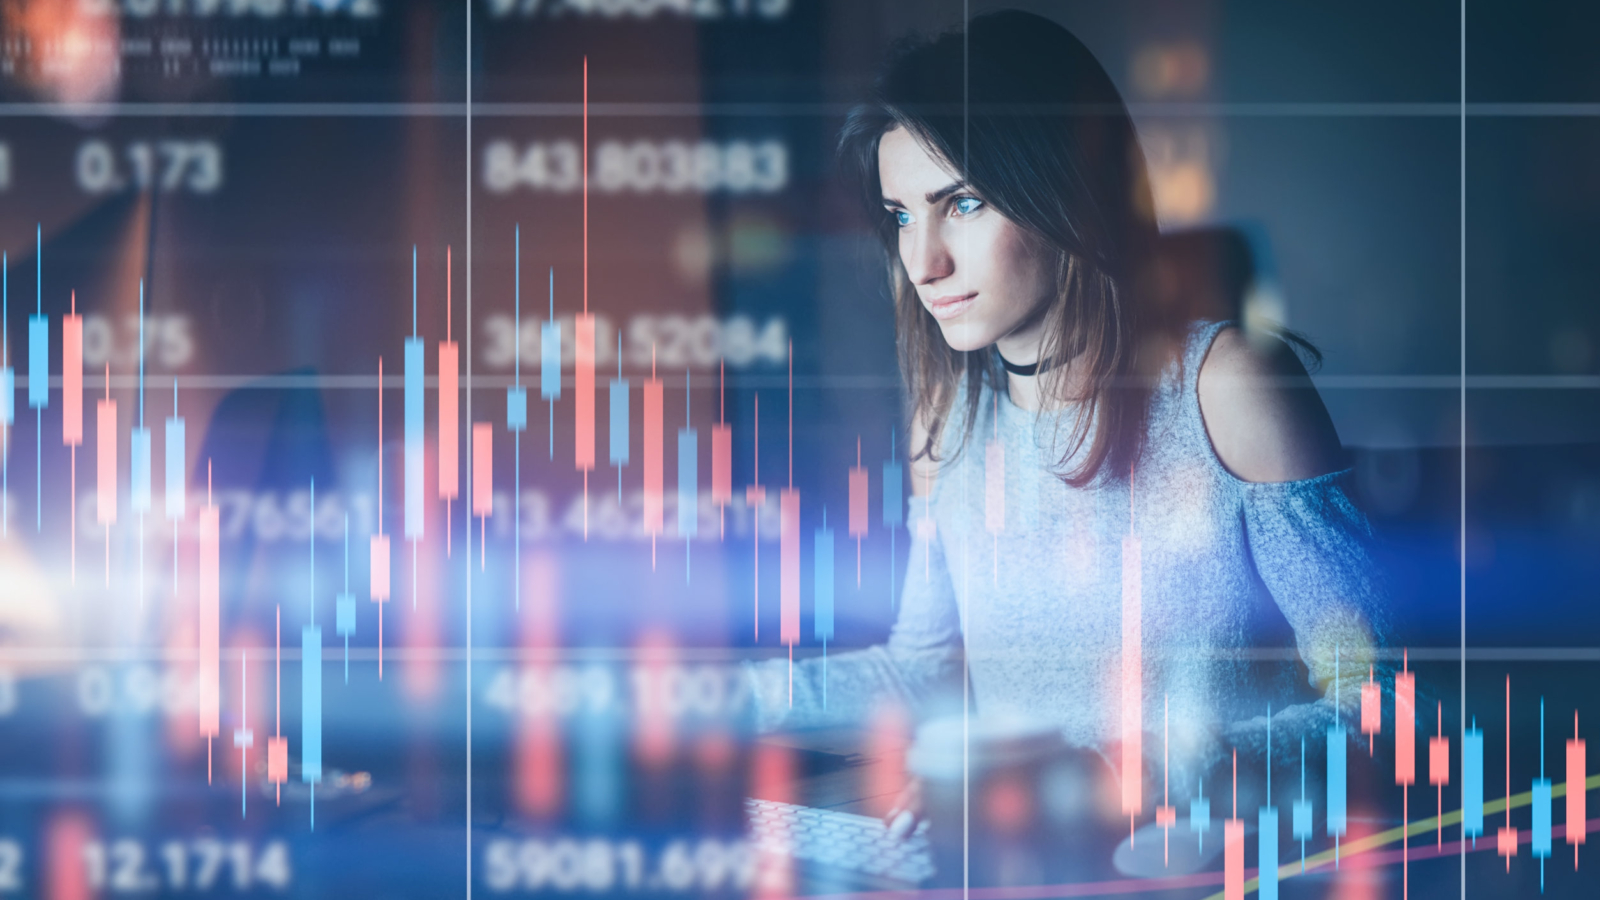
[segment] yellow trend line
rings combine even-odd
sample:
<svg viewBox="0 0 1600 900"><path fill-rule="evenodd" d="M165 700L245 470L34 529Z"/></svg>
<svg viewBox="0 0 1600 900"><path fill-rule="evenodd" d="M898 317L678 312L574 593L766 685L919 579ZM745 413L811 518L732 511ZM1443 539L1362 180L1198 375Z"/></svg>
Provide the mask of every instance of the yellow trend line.
<svg viewBox="0 0 1600 900"><path fill-rule="evenodd" d="M1459 809L1446 813L1441 817L1431 817L1351 841L1343 845L1338 852L1339 859L1378 849L1414 835L1436 830L1441 826L1451 826L1460 823L1463 812ZM1483 809L1485 818L1492 814L1528 806L1532 801L1532 790L1485 803ZM1327 866L1335 860L1335 850L1327 850L1304 859L1304 872ZM1301 863L1297 860L1279 867L1279 880L1283 881L1301 874ZM1566 796L1569 782L1552 785L1551 800ZM1586 792L1600 788L1600 773L1588 777L1584 783ZM1247 896L1259 888L1259 877L1245 881L1244 891ZM1218 892L1208 896L1203 900L1224 900L1225 892Z"/></svg>

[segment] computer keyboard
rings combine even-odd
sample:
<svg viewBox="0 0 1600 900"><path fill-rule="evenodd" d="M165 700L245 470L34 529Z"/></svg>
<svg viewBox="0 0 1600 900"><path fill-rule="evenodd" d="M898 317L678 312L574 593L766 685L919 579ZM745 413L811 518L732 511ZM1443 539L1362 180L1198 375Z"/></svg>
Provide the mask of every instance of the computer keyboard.
<svg viewBox="0 0 1600 900"><path fill-rule="evenodd" d="M767 800L746 799L752 843L757 850L786 854L799 860L910 884L918 884L933 876L934 869L926 834L927 821L922 822L912 834L901 840L891 838L885 825L876 818Z"/></svg>

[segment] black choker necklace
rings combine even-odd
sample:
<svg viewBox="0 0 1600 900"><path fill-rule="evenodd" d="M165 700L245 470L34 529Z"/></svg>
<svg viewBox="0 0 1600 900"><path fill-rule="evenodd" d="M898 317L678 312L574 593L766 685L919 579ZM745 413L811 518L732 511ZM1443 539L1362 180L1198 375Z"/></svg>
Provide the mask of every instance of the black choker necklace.
<svg viewBox="0 0 1600 900"><path fill-rule="evenodd" d="M1047 371L1054 366L1052 362L1036 362L1032 364L1022 365L1015 364L1007 360L996 348L995 352L1006 372L1015 375L1026 377L1031 377Z"/></svg>

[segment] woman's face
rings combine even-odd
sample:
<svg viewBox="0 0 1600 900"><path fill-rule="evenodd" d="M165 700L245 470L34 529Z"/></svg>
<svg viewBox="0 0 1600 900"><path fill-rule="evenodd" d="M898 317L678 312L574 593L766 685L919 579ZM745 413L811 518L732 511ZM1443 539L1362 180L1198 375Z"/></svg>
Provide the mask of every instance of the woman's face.
<svg viewBox="0 0 1600 900"><path fill-rule="evenodd" d="M924 308L937 320L945 340L954 350L972 351L996 344L1005 359L1022 365L1037 361L1042 328L1037 314L1053 298L1054 290L1051 256L1020 227L989 205L930 153L905 128L895 127L880 138L878 157L883 203L897 222L899 256Z"/></svg>

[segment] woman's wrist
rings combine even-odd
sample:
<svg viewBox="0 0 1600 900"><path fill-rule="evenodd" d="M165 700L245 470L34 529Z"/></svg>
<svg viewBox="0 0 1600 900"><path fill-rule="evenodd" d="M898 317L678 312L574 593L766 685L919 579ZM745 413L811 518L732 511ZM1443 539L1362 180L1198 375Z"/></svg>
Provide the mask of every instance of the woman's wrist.
<svg viewBox="0 0 1600 900"><path fill-rule="evenodd" d="M789 708L783 697L783 686L774 683L773 671L770 662L758 662L746 660L739 663L742 675L745 679L751 700L755 731L760 734L774 731L781 727L786 719Z"/></svg>

